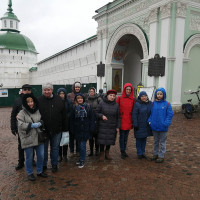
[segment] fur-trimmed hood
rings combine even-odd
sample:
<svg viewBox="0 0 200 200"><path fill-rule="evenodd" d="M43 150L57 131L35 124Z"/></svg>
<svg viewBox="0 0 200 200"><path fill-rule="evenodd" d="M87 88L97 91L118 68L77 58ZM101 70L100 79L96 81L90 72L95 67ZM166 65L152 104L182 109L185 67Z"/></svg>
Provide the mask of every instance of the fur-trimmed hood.
<svg viewBox="0 0 200 200"><path fill-rule="evenodd" d="M22 104L23 108L25 108L28 112L33 113L35 113L38 109L38 101L36 97L32 94L24 94L22 100ZM26 99L27 101L27 97L28 99L30 96L33 100L34 104L34 108L33 109L29 109L31 108L28 106Z"/></svg>

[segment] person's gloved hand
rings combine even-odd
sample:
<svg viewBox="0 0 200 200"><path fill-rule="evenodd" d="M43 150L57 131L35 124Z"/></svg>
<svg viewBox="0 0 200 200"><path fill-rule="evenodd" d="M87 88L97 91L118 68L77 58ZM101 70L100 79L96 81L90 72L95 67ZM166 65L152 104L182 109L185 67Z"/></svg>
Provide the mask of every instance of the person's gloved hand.
<svg viewBox="0 0 200 200"><path fill-rule="evenodd" d="M16 130L11 130L12 133L15 137L18 132L17 130Z"/></svg>
<svg viewBox="0 0 200 200"><path fill-rule="evenodd" d="M139 127L135 126L134 128L134 132L138 131Z"/></svg>
<svg viewBox="0 0 200 200"><path fill-rule="evenodd" d="M41 124L40 122L36 123L32 123L31 125L31 128L38 128L42 125Z"/></svg>

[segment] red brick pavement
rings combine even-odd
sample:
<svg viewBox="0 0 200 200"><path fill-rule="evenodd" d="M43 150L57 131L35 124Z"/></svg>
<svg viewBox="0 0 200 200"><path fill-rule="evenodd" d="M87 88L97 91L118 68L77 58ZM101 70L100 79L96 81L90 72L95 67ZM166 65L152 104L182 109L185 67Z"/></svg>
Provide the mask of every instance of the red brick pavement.
<svg viewBox="0 0 200 200"><path fill-rule="evenodd" d="M26 199L49 200L76 199L80 200L89 199L99 200L100 199L141 200L145 199L160 200L187 200L192 199L196 200L200 199L200 115L196 114L194 119L188 120L181 114L176 114L173 119L173 123L169 131L167 142L167 151L164 163L160 164L145 160L138 160L136 156L135 141L132 132L129 137L127 154L128 152L130 158L122 160L119 153L118 138L115 146L111 147L111 154L114 161L106 161L103 163L99 163L96 157L91 158L87 157L86 164L83 169L78 169L75 164L76 158L69 159L68 162L62 162L59 166L59 171L54 175L49 168L47 172L49 176L47 179L39 178L34 182L28 181L26 176L25 169L15 171L14 167L17 162L17 139L11 133L9 128L10 124L9 120L11 108L0 108L0 154L1 158L0 167L0 200L21 200ZM147 149L147 155L151 155L153 147L153 138L148 138Z"/></svg>

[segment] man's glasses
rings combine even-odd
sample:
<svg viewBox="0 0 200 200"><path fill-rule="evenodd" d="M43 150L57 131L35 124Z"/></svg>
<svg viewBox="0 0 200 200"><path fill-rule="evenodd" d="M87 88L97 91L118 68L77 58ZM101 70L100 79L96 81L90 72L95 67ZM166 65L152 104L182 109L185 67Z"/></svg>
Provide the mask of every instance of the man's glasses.
<svg viewBox="0 0 200 200"><path fill-rule="evenodd" d="M31 91L31 89L29 88L23 88L23 91Z"/></svg>

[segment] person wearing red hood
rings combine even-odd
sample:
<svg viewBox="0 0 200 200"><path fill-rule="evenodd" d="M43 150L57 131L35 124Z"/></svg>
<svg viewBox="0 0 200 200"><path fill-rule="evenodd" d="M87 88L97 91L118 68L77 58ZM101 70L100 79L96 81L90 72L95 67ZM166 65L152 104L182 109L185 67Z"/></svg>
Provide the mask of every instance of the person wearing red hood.
<svg viewBox="0 0 200 200"><path fill-rule="evenodd" d="M122 95L117 98L116 102L119 104L121 121L120 135L119 142L120 144L121 158L124 159L128 156L126 152L126 148L127 144L129 131L133 128L132 121L132 112L134 105L136 101L136 99L137 98L133 97L134 90L133 87L131 83L126 83L124 86L123 90Z"/></svg>

